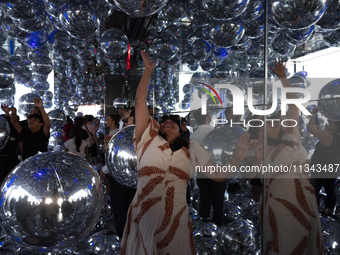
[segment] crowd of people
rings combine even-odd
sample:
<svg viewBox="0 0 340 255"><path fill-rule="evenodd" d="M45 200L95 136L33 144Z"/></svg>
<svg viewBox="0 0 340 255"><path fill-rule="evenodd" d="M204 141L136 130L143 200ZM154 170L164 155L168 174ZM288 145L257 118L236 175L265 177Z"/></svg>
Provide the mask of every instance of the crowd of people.
<svg viewBox="0 0 340 255"><path fill-rule="evenodd" d="M124 107L117 109L117 113L108 115L106 119L107 127L102 146L100 147L94 115L78 116L73 120L68 116L62 129L65 151L86 159L93 164L103 164L99 174L109 188L116 231L121 238L121 254L196 254L193 238L193 231L188 208L190 201L190 181L194 172L194 166L213 166L210 153L201 146L204 139L213 129L211 125L211 116L202 114L201 109L193 110L193 116L199 126L192 134L187 127L187 120L177 115L163 116L158 122L153 118L155 113L146 103L149 83L155 64L143 50L141 54L146 67L136 93L135 107ZM318 194L323 186L327 194L326 214L332 216L336 202L335 192L336 174L329 176L313 174L309 176L301 172L267 173L263 179L253 173L245 175L252 185L261 188L256 191L263 194L259 197L262 232L265 241L264 254L322 254L322 234L318 207L319 203ZM266 134L262 128L250 128L239 140L231 160L224 164L237 167L242 163L252 166L262 165L264 161L273 166L294 166L339 164L340 132L340 122L329 120L327 130L321 130L316 123L318 110L314 108L307 128L319 141L310 162L306 151L301 144L301 135L297 128L286 128L266 122ZM51 123L44 109L42 100L37 97L34 101L35 106L24 121L20 121L15 109L2 105L3 115L10 124L11 131L8 143L0 153L0 183L4 180L9 172L20 162L40 152L47 152ZM116 181L105 165L105 158L98 156L106 151L111 138L122 129L135 124L134 146L137 156L138 183L136 189L129 188ZM216 173L197 173L196 180L200 193L200 201L199 214L203 221L212 221L221 227L223 216L223 205L226 188L226 181L232 173ZM285 71L285 62L279 59L271 70L281 79L283 87L291 87ZM299 109L294 105L289 105L286 118L299 122ZM227 108L224 113L226 119L238 122L241 117L234 115L231 108ZM263 120L263 116L250 115L246 118ZM297 98L297 94L289 93L288 98L292 99ZM279 119L283 117L279 112L271 118ZM267 142L265 154L263 150L264 135Z"/></svg>

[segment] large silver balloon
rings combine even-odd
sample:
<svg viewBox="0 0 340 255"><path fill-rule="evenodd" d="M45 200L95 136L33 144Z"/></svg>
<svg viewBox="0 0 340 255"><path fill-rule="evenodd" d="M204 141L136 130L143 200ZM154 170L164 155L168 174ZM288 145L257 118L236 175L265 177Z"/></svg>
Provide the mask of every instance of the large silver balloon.
<svg viewBox="0 0 340 255"><path fill-rule="evenodd" d="M114 0L115 4L124 12L128 15L134 18L143 17L148 16L154 14L164 7L167 4L168 0L134 0L129 1L123 0Z"/></svg>
<svg viewBox="0 0 340 255"><path fill-rule="evenodd" d="M196 250L196 254L199 255L209 255L207 254L221 255L222 253L221 247L217 239L215 238L207 237L195 236L194 238L194 242Z"/></svg>
<svg viewBox="0 0 340 255"><path fill-rule="evenodd" d="M0 151L6 146L8 141L10 137L10 127L8 122L4 117L0 116Z"/></svg>
<svg viewBox="0 0 340 255"><path fill-rule="evenodd" d="M4 99L11 98L15 95L16 90L14 84L10 85L9 87L5 88L0 88L0 99Z"/></svg>
<svg viewBox="0 0 340 255"><path fill-rule="evenodd" d="M296 45L300 45L310 40L314 37L315 33L315 31L314 26L312 26L307 28L298 30L288 30L285 32L285 36L286 40L292 44Z"/></svg>
<svg viewBox="0 0 340 255"><path fill-rule="evenodd" d="M256 249L256 242L254 226L253 222L249 220L238 219L231 222L219 228L217 238L219 241L223 251L227 254L252 254Z"/></svg>
<svg viewBox="0 0 340 255"><path fill-rule="evenodd" d="M53 65L51 59L47 57L43 56L39 57L33 57L32 60L32 71L42 75L47 75L52 71L53 67Z"/></svg>
<svg viewBox="0 0 340 255"><path fill-rule="evenodd" d="M59 109L55 109L47 113L48 116L50 120L51 124L51 126L55 126L61 128L63 124L66 120L66 117L64 111Z"/></svg>
<svg viewBox="0 0 340 255"><path fill-rule="evenodd" d="M15 79L14 72L15 72L13 66L9 63L2 60L0 60L0 88L5 88L9 87L13 83Z"/></svg>
<svg viewBox="0 0 340 255"><path fill-rule="evenodd" d="M33 100L40 97L35 94L31 93L28 93L23 95L19 98L18 113L24 115L29 113L34 107L35 106Z"/></svg>
<svg viewBox="0 0 340 255"><path fill-rule="evenodd" d="M43 48L46 44L48 39L48 33L46 29L44 28L43 28L38 31L36 31L29 33L23 38L20 41L26 46L34 50L37 49Z"/></svg>
<svg viewBox="0 0 340 255"><path fill-rule="evenodd" d="M318 97L319 101L318 102L318 107L321 113L326 117L334 121L340 121L340 79L336 79L326 84L320 91Z"/></svg>
<svg viewBox="0 0 340 255"><path fill-rule="evenodd" d="M90 7L87 1L80 0L82 1L71 1L67 4L63 6L61 11L59 15L59 20L64 30L68 33L73 37L77 39L86 39L95 36L99 29L100 25L100 17L97 12Z"/></svg>
<svg viewBox="0 0 340 255"><path fill-rule="evenodd" d="M331 30L335 30L340 28L340 15L339 17L340 9L340 2L337 0L327 0L326 10L321 18L317 23L317 25L319 25L323 31Z"/></svg>
<svg viewBox="0 0 340 255"><path fill-rule="evenodd" d="M309 27L313 25L321 18L324 13L326 5L326 0L274 0L270 2L270 13L275 22L284 28L291 29L301 29Z"/></svg>
<svg viewBox="0 0 340 255"><path fill-rule="evenodd" d="M294 45L287 41L283 32L273 40L272 45L271 45L273 50L279 55L283 57L286 57L294 51L296 47L296 45Z"/></svg>
<svg viewBox="0 0 340 255"><path fill-rule="evenodd" d="M338 30L331 31L323 34L323 42L329 47L339 47L340 45L340 29L336 29Z"/></svg>
<svg viewBox="0 0 340 255"><path fill-rule="evenodd" d="M191 49L192 55L196 61L202 61L206 60L209 56L211 52L211 48L209 43L203 39L196 39L192 44L192 51Z"/></svg>
<svg viewBox="0 0 340 255"><path fill-rule="evenodd" d="M227 48L239 42L243 36L245 31L243 23L241 19L234 19L223 23L212 26L210 34L211 38L216 45Z"/></svg>
<svg viewBox="0 0 340 255"><path fill-rule="evenodd" d="M214 18L220 20L227 20L235 18L241 15L246 9L250 0L202 0L202 4L204 8L208 13L210 15Z"/></svg>
<svg viewBox="0 0 340 255"><path fill-rule="evenodd" d="M224 126L216 128L207 135L202 143L203 147L213 154L210 160L214 163L218 165L223 166L227 164L227 163L232 157L234 149L235 149L239 139L242 135L242 134L246 132L244 128L233 125L232 127L228 126Z"/></svg>
<svg viewBox="0 0 340 255"><path fill-rule="evenodd" d="M129 41L127 37L123 32L122 30L115 28L110 28L107 30L101 35L100 40L100 46L104 54L111 56L114 58L118 58L122 56L127 52L129 45Z"/></svg>
<svg viewBox="0 0 340 255"><path fill-rule="evenodd" d="M63 151L65 150L64 143L65 139L62 132L61 133L61 129L59 129L59 131L52 132L50 135L49 141L48 145L51 150L56 151Z"/></svg>
<svg viewBox="0 0 340 255"><path fill-rule="evenodd" d="M111 174L115 179L119 183L127 187L136 188L137 184L137 158L136 153L134 149L133 142L133 138L135 126L133 125L124 128L113 136L110 141L107 148L105 155L106 163L109 170Z"/></svg>
<svg viewBox="0 0 340 255"><path fill-rule="evenodd" d="M65 152L47 152L30 157L15 167L2 184L1 193L0 214L2 227L6 234L17 244L33 251L60 251L66 249L75 244L90 232L99 218L103 203L103 193L99 177L88 162L81 158Z"/></svg>
<svg viewBox="0 0 340 255"><path fill-rule="evenodd" d="M164 32L158 36L154 39L151 45L151 49L157 57L158 58L162 61L166 60L170 60L176 56L180 51L180 44L176 36L171 33L167 32Z"/></svg>
<svg viewBox="0 0 340 255"><path fill-rule="evenodd" d="M196 220L198 221L193 222L193 235L196 236L217 237L218 226L215 224L211 222L205 222L201 220Z"/></svg>
<svg viewBox="0 0 340 255"><path fill-rule="evenodd" d="M122 97L119 97L115 99L113 103L113 105L116 109L123 108L127 108L129 104L129 101L126 99Z"/></svg>
<svg viewBox="0 0 340 255"><path fill-rule="evenodd" d="M88 243L89 243L91 247L91 251L97 254L106 255L108 255L115 254L113 253L119 251L120 247L120 237L113 232L105 229L96 233L89 238Z"/></svg>

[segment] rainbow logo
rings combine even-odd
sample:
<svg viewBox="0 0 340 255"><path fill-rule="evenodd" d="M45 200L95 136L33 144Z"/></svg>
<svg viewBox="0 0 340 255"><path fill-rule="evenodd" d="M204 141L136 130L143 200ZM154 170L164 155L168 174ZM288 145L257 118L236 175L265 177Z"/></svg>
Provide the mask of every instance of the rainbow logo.
<svg viewBox="0 0 340 255"><path fill-rule="evenodd" d="M215 93L215 94L217 97L222 107L222 104L223 106L222 101L216 90L211 86L207 84L203 83L199 83L202 84L204 86L205 86ZM196 88L199 89L207 93L213 100L215 104L216 107L217 105L216 101L215 99L213 95L213 94L210 93L207 89L198 87Z"/></svg>

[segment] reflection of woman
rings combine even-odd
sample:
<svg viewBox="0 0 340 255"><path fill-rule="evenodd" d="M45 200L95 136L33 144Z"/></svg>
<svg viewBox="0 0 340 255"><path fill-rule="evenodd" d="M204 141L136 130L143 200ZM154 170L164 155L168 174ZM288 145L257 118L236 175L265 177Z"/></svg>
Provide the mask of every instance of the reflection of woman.
<svg viewBox="0 0 340 255"><path fill-rule="evenodd" d="M267 121L266 125L267 144L267 148L265 157L267 166L277 167L282 169L281 167L288 166L287 171L269 171L264 174L264 193L261 199L261 204L264 203L264 211L260 213L263 222L264 254L322 254L322 234L315 197L315 193L307 175L300 171L300 167L309 162L306 151L301 144L301 139L297 128L283 128L278 121ZM260 134L256 143L254 143L254 156L249 160L251 165L261 165L263 157L263 130L260 130ZM272 70L276 74L280 77L284 87L292 86L286 78L285 71L285 65L281 59ZM298 122L299 116L299 109L294 105L290 105L286 115L287 119L292 119ZM297 98L296 94L288 93L287 98ZM286 120L286 125L293 126L295 122L289 123Z"/></svg>
<svg viewBox="0 0 340 255"><path fill-rule="evenodd" d="M336 121L328 120L328 128L324 131L320 130L315 127L315 121L318 108L315 108L313 111L308 124L308 129L319 141L316 145L314 153L312 157L309 165L310 169L314 169L319 172L312 172L312 180L311 181L315 189L317 197L318 205L319 203L318 195L322 187L324 187L327 194L326 209L326 215L333 215L333 213L336 202L335 188L337 176L340 174L335 170L336 164L340 164L340 121ZM322 169L324 171L319 171L318 169Z"/></svg>
<svg viewBox="0 0 340 255"><path fill-rule="evenodd" d="M143 50L141 54L145 65L145 70L137 90L135 102L136 107L135 122L135 146L137 158L138 181L136 194L130 206L121 244L121 254L192 254L196 254L193 238L193 231L185 196L192 169L191 166L197 165L201 166L213 164L209 161L211 155L196 142L189 142L184 138L179 119L175 116L163 118L160 125L149 116L146 100L148 92L148 87L152 71L155 66L155 62L151 62L147 54ZM229 163L233 165L238 165L240 157L246 153L247 148L240 141L233 159ZM241 141L248 140L249 136L245 135ZM209 177L217 178L216 172Z"/></svg>
<svg viewBox="0 0 340 255"><path fill-rule="evenodd" d="M119 130L119 124L120 116L117 114L112 114L108 115L108 116L106 120L108 126L110 130L108 135L105 137L104 144L104 151L106 151L107 146L109 142L113 135L117 133Z"/></svg>

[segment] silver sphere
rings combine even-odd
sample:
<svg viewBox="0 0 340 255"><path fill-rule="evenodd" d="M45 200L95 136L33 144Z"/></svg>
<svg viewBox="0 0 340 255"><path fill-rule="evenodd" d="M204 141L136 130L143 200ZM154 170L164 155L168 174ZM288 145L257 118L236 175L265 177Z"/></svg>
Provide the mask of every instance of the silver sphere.
<svg viewBox="0 0 340 255"><path fill-rule="evenodd" d="M320 90L318 98L319 99L318 103L318 107L321 113L326 117L334 121L340 121L340 79L336 79L328 83Z"/></svg>
<svg viewBox="0 0 340 255"><path fill-rule="evenodd" d="M100 180L98 175L87 161L74 155L63 152L47 152L30 157L15 167L2 184L1 193L0 213L2 229L18 245L33 251L59 251L67 249L86 236L95 225L100 215L103 204L103 193Z"/></svg>
<svg viewBox="0 0 340 255"><path fill-rule="evenodd" d="M0 151L5 147L10 137L10 127L8 122L4 117L0 116Z"/></svg>
<svg viewBox="0 0 340 255"><path fill-rule="evenodd" d="M137 158L136 153L134 149L133 142L133 138L135 126L131 125L124 128L113 136L110 141L107 148L105 156L107 166L112 176L114 177L116 181L125 186L131 188L136 188L137 184Z"/></svg>
<svg viewBox="0 0 340 255"><path fill-rule="evenodd" d="M151 1L147 0L139 1L141 0L134 0L130 1L122 0L114 0L115 4L124 12L128 15L134 18L149 16L156 13L157 12L161 9L167 4L168 0L155 0Z"/></svg>

